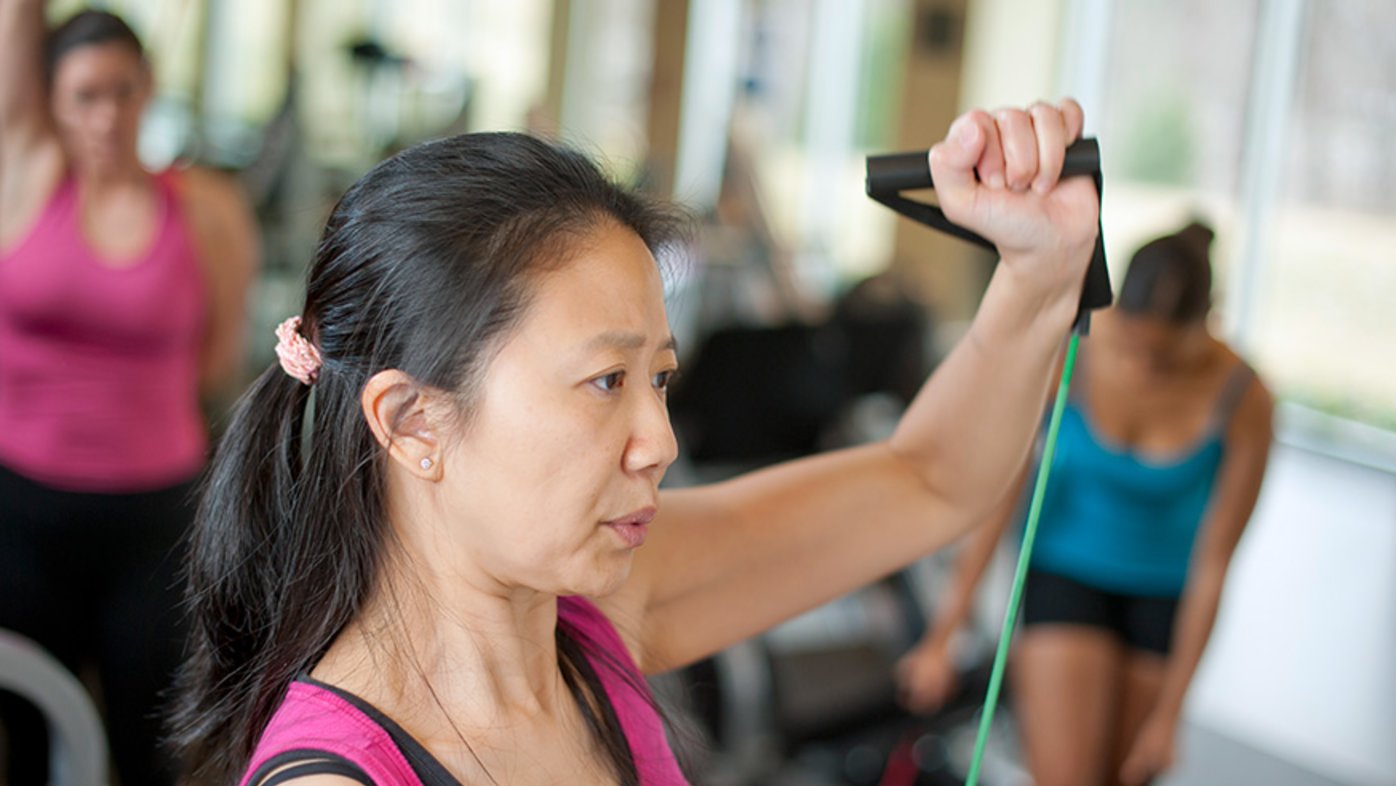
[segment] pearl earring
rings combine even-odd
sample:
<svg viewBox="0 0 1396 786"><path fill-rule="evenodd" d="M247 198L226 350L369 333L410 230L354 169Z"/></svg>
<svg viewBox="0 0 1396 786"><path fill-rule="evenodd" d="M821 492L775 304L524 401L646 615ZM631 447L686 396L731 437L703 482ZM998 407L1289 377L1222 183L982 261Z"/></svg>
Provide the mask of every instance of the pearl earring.
<svg viewBox="0 0 1396 786"><path fill-rule="evenodd" d="M423 470L428 470L432 467L433 463L432 458L425 457L420 460L420 465Z"/></svg>

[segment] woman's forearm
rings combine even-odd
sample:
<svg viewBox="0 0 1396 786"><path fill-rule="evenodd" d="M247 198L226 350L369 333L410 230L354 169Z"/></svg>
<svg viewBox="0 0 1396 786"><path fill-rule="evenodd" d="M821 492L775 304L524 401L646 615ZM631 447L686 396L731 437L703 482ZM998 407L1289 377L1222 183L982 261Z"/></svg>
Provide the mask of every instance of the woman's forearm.
<svg viewBox="0 0 1396 786"><path fill-rule="evenodd" d="M931 626L923 637L922 646L946 648L970 614L977 588L1003 536L1018 509L1018 499L1027 473L1025 467L995 510L986 526L973 531L963 542L954 560L948 591L934 613Z"/></svg>
<svg viewBox="0 0 1396 786"><path fill-rule="evenodd" d="M44 14L45 0L0 0L0 125L7 134L16 126L29 121L32 113L43 108L42 50L45 31Z"/></svg>
<svg viewBox="0 0 1396 786"><path fill-rule="evenodd" d="M1216 571L1207 571L1190 582L1181 601L1174 627L1173 641L1155 711L1176 719L1180 717L1186 695L1213 629L1219 606L1224 575L1213 575Z"/></svg>
<svg viewBox="0 0 1396 786"><path fill-rule="evenodd" d="M1052 374L1076 310L1079 288L1046 293L1023 282L1014 270L1003 264L996 271L969 332L912 403L891 440L891 449L914 466L926 484L942 497L972 513L970 518L982 521L1002 499L1025 460L1038 429Z"/></svg>
<svg viewBox="0 0 1396 786"><path fill-rule="evenodd" d="M1186 693L1200 661L1216 619L1224 584L1231 560L1257 502L1266 467L1273 434L1273 400L1257 380L1248 391L1227 430L1227 458L1218 475L1213 508L1200 532L1186 587L1174 626L1174 641L1159 699L1159 708L1176 718L1181 712Z"/></svg>

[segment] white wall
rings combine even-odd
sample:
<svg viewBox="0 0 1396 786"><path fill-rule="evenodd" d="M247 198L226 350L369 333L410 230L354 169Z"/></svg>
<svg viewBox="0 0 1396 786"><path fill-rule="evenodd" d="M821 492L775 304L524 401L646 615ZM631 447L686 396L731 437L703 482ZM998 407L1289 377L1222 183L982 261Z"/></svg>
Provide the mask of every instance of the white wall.
<svg viewBox="0 0 1396 786"><path fill-rule="evenodd" d="M1284 444L1275 447L1257 511L1234 559L1216 630L1189 697L1187 712L1190 721L1347 783L1396 785L1396 475Z"/></svg>

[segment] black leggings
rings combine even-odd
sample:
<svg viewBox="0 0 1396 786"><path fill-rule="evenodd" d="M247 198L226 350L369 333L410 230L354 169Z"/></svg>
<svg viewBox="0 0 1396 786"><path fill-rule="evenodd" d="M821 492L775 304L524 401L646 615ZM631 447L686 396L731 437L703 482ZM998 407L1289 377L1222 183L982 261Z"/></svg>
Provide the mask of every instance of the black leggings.
<svg viewBox="0 0 1396 786"><path fill-rule="evenodd" d="M0 466L0 626L35 640L72 671L93 669L98 681L113 763L123 784L174 784L174 765L161 747L163 710L173 672L179 661L183 643L179 606L179 544L192 518L192 481L152 492L125 494L91 494L53 490ZM0 719L8 733L9 786L47 783L49 746L47 729L37 708L14 694L0 690Z"/></svg>

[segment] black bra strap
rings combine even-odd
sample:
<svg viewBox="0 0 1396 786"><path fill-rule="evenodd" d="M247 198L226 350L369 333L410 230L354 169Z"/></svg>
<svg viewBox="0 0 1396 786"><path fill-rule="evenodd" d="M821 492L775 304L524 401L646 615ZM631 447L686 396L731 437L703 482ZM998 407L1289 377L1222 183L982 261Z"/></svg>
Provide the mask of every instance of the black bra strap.
<svg viewBox="0 0 1396 786"><path fill-rule="evenodd" d="M316 774L332 774L345 776L365 786L376 786L373 780L360 767L341 755L317 749L295 749L278 754L265 762L256 770L248 781L251 786L278 786L298 777Z"/></svg>
<svg viewBox="0 0 1396 786"><path fill-rule="evenodd" d="M1224 431L1256 375L1254 371L1245 361L1241 361L1233 369L1224 383L1215 405L1212 420L1213 429Z"/></svg>

